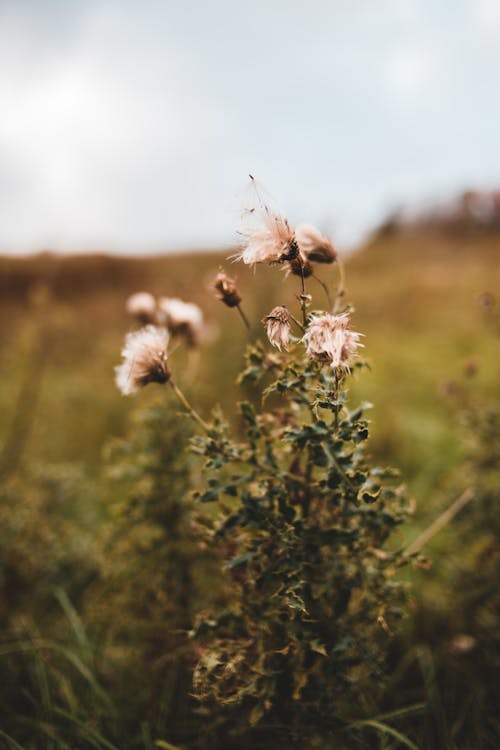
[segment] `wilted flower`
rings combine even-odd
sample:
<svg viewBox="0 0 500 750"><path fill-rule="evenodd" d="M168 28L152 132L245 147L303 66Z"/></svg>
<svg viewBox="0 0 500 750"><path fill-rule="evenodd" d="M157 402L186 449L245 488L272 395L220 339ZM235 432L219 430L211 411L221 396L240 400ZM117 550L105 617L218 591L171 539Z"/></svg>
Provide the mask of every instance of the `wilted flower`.
<svg viewBox="0 0 500 750"><path fill-rule="evenodd" d="M167 330L149 325L141 330L127 334L124 347L121 353L124 360L122 364L115 368L116 376L116 383L123 395L128 395L136 392L147 384L154 382L162 384L167 382L170 377L170 371L167 365L167 353L168 335Z"/></svg>
<svg viewBox="0 0 500 750"><path fill-rule="evenodd" d="M158 307L162 322L166 325L172 336L183 336L189 345L194 346L198 344L203 328L203 315L201 310L195 303L187 303L177 298L160 297L158 301Z"/></svg>
<svg viewBox="0 0 500 750"><path fill-rule="evenodd" d="M235 256L236 260L241 260L248 265L253 265L260 263L284 262L297 257L299 251L294 232L287 220L277 214L265 211L262 225L254 228L245 229L240 232L244 238L244 245L240 253Z"/></svg>
<svg viewBox="0 0 500 750"><path fill-rule="evenodd" d="M220 271L215 278L213 285L217 298L229 307L235 307L239 305L242 299L234 280L228 276L222 271Z"/></svg>
<svg viewBox="0 0 500 750"><path fill-rule="evenodd" d="M313 273L313 268L311 263L307 259L301 251L299 250L297 257L287 263L286 271L287 275L290 273L297 276L304 278L304 279L310 277Z"/></svg>
<svg viewBox="0 0 500 750"><path fill-rule="evenodd" d="M127 313L136 319L136 321L142 325L150 324L156 322L156 302L154 296L147 292L137 292L127 298L125 305Z"/></svg>
<svg viewBox="0 0 500 750"><path fill-rule="evenodd" d="M337 257L336 251L328 237L322 233L312 225L303 224L296 227L295 234L298 245L301 252L305 257L309 261L321 263L333 263Z"/></svg>
<svg viewBox="0 0 500 750"><path fill-rule="evenodd" d="M348 369L351 358L355 355L357 348L361 345L359 339L362 334L349 330L350 321L348 314L335 315L327 313L313 317L303 338L309 356L322 362L329 362L331 367Z"/></svg>
<svg viewBox="0 0 500 750"><path fill-rule="evenodd" d="M290 320L290 315L286 307L282 306L277 306L261 321L266 327L268 338L271 344L281 350L282 347L286 349L288 344L291 325Z"/></svg>

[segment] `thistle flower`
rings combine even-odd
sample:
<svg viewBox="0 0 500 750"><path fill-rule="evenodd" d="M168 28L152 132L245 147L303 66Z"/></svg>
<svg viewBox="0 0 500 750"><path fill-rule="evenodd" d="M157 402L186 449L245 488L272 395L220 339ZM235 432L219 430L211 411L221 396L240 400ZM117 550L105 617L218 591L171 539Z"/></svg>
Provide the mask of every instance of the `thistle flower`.
<svg viewBox="0 0 500 750"><path fill-rule="evenodd" d="M151 324L156 322L156 300L149 292L137 292L128 297L125 304L126 312L130 315L141 325Z"/></svg>
<svg viewBox="0 0 500 750"><path fill-rule="evenodd" d="M116 384L123 395L128 395L136 392L147 384L154 382L163 384L169 381L170 371L167 365L167 353L168 335L167 330L149 325L141 330L127 334L124 347L121 353L124 360L121 365L115 368L116 376Z"/></svg>
<svg viewBox="0 0 500 750"><path fill-rule="evenodd" d="M221 270L217 275L213 283L213 287L216 293L217 298L229 307L237 307L240 303L242 299L234 280L228 276Z"/></svg>
<svg viewBox="0 0 500 750"><path fill-rule="evenodd" d="M321 263L333 263L337 257L337 253L329 238L313 226L307 224L303 224L296 227L295 234L298 245L301 252L305 257L309 261Z"/></svg>
<svg viewBox="0 0 500 750"><path fill-rule="evenodd" d="M286 349L288 344L291 325L290 320L290 315L286 307L282 306L276 306L262 321L267 331L267 335L270 343L281 351L282 347Z"/></svg>
<svg viewBox="0 0 500 750"><path fill-rule="evenodd" d="M242 260L245 264L253 266L258 263L280 263L297 257L299 251L294 232L286 219L267 210L263 216L263 224L257 227L240 230L244 238L243 249L235 256L235 260Z"/></svg>
<svg viewBox="0 0 500 750"><path fill-rule="evenodd" d="M203 315L201 310L195 303L187 303L177 298L160 297L158 301L158 307L161 321L173 336L183 336L190 346L196 346L203 331Z"/></svg>
<svg viewBox="0 0 500 750"><path fill-rule="evenodd" d="M307 355L321 362L328 362L332 368L342 368L348 370L350 361L360 345L359 339L362 334L349 330L349 316L345 313L340 315L324 314L313 316L302 341L306 344Z"/></svg>

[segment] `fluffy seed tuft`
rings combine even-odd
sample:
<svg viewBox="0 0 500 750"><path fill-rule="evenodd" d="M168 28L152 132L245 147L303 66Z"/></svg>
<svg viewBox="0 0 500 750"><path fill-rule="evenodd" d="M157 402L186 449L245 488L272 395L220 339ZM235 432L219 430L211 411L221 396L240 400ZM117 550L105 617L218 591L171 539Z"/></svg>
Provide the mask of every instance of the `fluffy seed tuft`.
<svg viewBox="0 0 500 750"><path fill-rule="evenodd" d="M166 383L170 377L170 371L167 365L167 353L168 335L167 330L149 325L140 330L126 334L125 345L121 353L124 361L115 368L117 386L123 395L128 395L136 392L146 385L154 382L162 384Z"/></svg>
<svg viewBox="0 0 500 750"><path fill-rule="evenodd" d="M125 304L126 312L135 319L138 324L143 325L152 324L156 322L156 300L149 292L137 292L128 297Z"/></svg>
<svg viewBox="0 0 500 750"><path fill-rule="evenodd" d="M307 353L312 358L322 362L328 362L332 368L349 369L350 362L357 352L358 347L363 346L359 341L362 334L349 330L350 319L347 313L336 315L327 313L313 316L306 332L303 337Z"/></svg>
<svg viewBox="0 0 500 750"><path fill-rule="evenodd" d="M196 304L184 302L183 300L176 298L161 297L158 301L159 316L161 323L165 325L170 333L174 337L183 337L189 346L197 346L203 331L203 315L201 310Z"/></svg>
<svg viewBox="0 0 500 750"><path fill-rule="evenodd" d="M235 256L235 260L242 260L245 264L253 266L258 263L281 263L297 257L299 249L296 241L295 234L288 221L279 215L266 211L263 216L263 223L257 227L242 229L241 233L244 238L242 250Z"/></svg>

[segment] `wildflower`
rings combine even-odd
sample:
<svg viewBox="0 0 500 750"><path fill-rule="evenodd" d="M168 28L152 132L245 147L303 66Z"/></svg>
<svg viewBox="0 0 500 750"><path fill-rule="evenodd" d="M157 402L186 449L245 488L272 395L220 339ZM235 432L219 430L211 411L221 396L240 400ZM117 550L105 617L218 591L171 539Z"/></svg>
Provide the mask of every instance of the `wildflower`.
<svg viewBox="0 0 500 750"><path fill-rule="evenodd" d="M196 346L203 330L203 315L201 310L195 303L187 303L177 298L173 298L161 297L158 301L158 306L162 322L165 324L172 336L180 336L184 337L190 346Z"/></svg>
<svg viewBox="0 0 500 750"><path fill-rule="evenodd" d="M317 316L313 316L306 332L303 337L308 355L322 362L329 362L331 367L348 369L350 360L356 353L357 347L362 346L358 341L362 334L349 330L349 318L348 314L335 315L326 313Z"/></svg>
<svg viewBox="0 0 500 750"><path fill-rule="evenodd" d="M121 353L124 360L121 365L115 368L116 376L116 383L123 395L128 395L136 392L147 384L154 382L162 384L166 383L170 377L170 371L167 365L167 354L168 334L166 330L149 324L141 330L127 334L124 347Z"/></svg>
<svg viewBox="0 0 500 750"><path fill-rule="evenodd" d="M277 306L261 321L266 327L268 338L271 344L280 350L282 347L286 349L288 344L291 325L290 320L290 315L286 307L282 306Z"/></svg>
<svg viewBox="0 0 500 750"><path fill-rule="evenodd" d="M125 305L127 313L133 317L139 324L144 325L155 323L156 319L156 302L154 297L148 292L137 292L127 298Z"/></svg>
<svg viewBox="0 0 500 750"><path fill-rule="evenodd" d="M217 275L214 281L213 286L215 290L217 298L229 307L237 307L240 303L242 298L237 288L235 281L224 273L222 270Z"/></svg>
<svg viewBox="0 0 500 750"><path fill-rule="evenodd" d="M296 227L295 234L300 251L305 257L309 261L321 263L332 263L337 259L337 254L335 249L329 238L313 226L307 224L303 224Z"/></svg>
<svg viewBox="0 0 500 750"><path fill-rule="evenodd" d="M241 232L245 239L243 249L234 257L238 260L242 260L245 264L253 266L258 263L281 263L296 258L299 251L294 232L285 218L266 210L263 217L263 225L243 230Z"/></svg>

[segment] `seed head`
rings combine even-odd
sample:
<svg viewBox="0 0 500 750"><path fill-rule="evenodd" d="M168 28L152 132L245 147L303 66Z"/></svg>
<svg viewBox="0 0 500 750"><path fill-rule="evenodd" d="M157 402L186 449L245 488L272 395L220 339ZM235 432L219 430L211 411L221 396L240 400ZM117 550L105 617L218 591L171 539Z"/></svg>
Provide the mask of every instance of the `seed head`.
<svg viewBox="0 0 500 750"><path fill-rule="evenodd" d="M280 350L282 347L286 349L288 345L291 325L290 320L290 315L286 307L282 306L277 306L261 321L266 328L268 338L271 344Z"/></svg>
<svg viewBox="0 0 500 750"><path fill-rule="evenodd" d="M296 257L299 249L295 237L295 233L286 220L278 214L265 211L262 218L262 224L256 227L240 230L244 240L242 250L235 256L235 260L242 260L245 264L253 266L258 263L281 263Z"/></svg>
<svg viewBox="0 0 500 750"><path fill-rule="evenodd" d="M197 346L203 330L203 315L201 310L195 303L187 303L177 298L160 297L158 301L159 316L161 321L167 328L173 337L179 336L184 337L189 346Z"/></svg>
<svg viewBox="0 0 500 750"><path fill-rule="evenodd" d="M313 269L312 265L300 250L297 257L287 263L286 272L287 275L291 273L292 274L304 278L304 279L310 277L313 273Z"/></svg>
<svg viewBox="0 0 500 750"><path fill-rule="evenodd" d="M307 224L303 224L296 227L295 233L297 242L301 251L309 261L320 263L333 263L337 257L337 253L329 238L313 226Z"/></svg>
<svg viewBox="0 0 500 750"><path fill-rule="evenodd" d="M140 325L144 325L151 324L156 322L156 302L154 297L148 292L137 292L128 297L125 304L127 313L133 317Z"/></svg>
<svg viewBox="0 0 500 750"><path fill-rule="evenodd" d="M125 345L121 353L123 360L122 364L115 368L117 386L123 395L128 395L136 392L147 384L154 382L162 384L166 383L170 377L170 371L167 365L167 355L168 333L164 328L159 328L152 325L148 325L139 331L128 333L125 340Z"/></svg>
<svg viewBox="0 0 500 750"><path fill-rule="evenodd" d="M350 317L346 313L339 315L325 313L317 316L313 316L306 332L303 337L307 353L311 357L322 362L328 362L332 368L342 368L348 370L350 362L359 347L363 345L358 341L362 334L349 330Z"/></svg>
<svg viewBox="0 0 500 750"><path fill-rule="evenodd" d="M217 298L229 307L237 307L240 303L242 298L237 288L235 281L224 273L222 270L217 275L213 283L213 285Z"/></svg>

